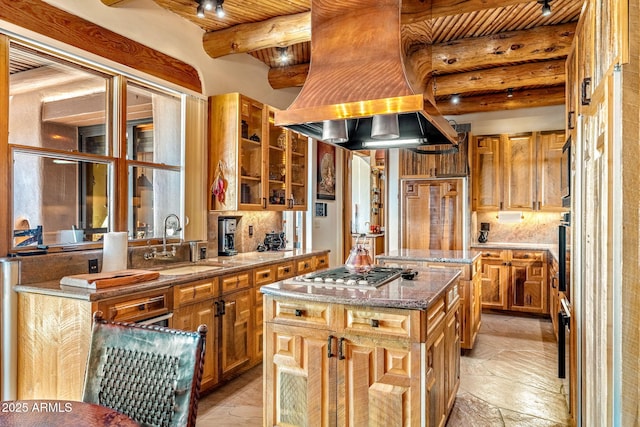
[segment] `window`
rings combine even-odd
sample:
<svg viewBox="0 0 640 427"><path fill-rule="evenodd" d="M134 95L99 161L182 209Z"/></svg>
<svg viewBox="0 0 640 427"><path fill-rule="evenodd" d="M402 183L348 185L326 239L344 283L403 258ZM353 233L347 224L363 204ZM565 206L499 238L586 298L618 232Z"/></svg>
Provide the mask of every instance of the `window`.
<svg viewBox="0 0 640 427"><path fill-rule="evenodd" d="M164 218L171 213L180 214L182 205L183 141L183 95L83 63L29 47L18 42L11 42L9 52L9 142L12 170L13 248L35 245L72 245L99 241L107 231L128 230L131 239L161 237ZM121 110L125 112L126 122L118 126ZM126 89L124 96L117 96L122 83Z"/></svg>

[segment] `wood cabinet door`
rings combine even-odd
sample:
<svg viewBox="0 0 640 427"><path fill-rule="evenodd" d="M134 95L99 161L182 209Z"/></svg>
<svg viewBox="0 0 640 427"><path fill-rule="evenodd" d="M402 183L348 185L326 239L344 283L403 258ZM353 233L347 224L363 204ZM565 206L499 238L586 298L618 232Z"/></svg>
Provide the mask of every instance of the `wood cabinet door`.
<svg viewBox="0 0 640 427"><path fill-rule="evenodd" d="M222 379L226 379L238 370L250 364L252 358L253 324L251 298L251 289L236 292L223 297L218 301L219 306L218 317L221 324L220 333L220 367Z"/></svg>
<svg viewBox="0 0 640 427"><path fill-rule="evenodd" d="M483 260L482 265L481 277L482 299L482 308L507 309L508 306L507 293L509 275L509 269L504 261Z"/></svg>
<svg viewBox="0 0 640 427"><path fill-rule="evenodd" d="M401 247L409 249L423 249L456 250L462 249L462 192L460 181L452 180L440 180L436 181L424 180L412 180L403 182L402 197L402 226Z"/></svg>
<svg viewBox="0 0 640 427"><path fill-rule="evenodd" d="M426 351L426 361L424 381L425 397L425 412L427 415L426 426L431 427L441 427L445 426L447 417L446 406L447 397L445 391L445 338L444 325L440 324L432 333L432 338L427 342Z"/></svg>
<svg viewBox="0 0 640 427"><path fill-rule="evenodd" d="M510 261L510 293L511 299L509 309L517 311L523 311L537 313L548 313L547 288L547 272L546 257L543 252L512 251L512 261Z"/></svg>
<svg viewBox="0 0 640 427"><path fill-rule="evenodd" d="M505 140L504 159L504 202L503 209L524 210L534 210L536 207L535 203L536 199L535 188L536 190L536 145L531 133L524 135L511 135Z"/></svg>
<svg viewBox="0 0 640 427"><path fill-rule="evenodd" d="M330 339L330 330L291 326L267 322L265 326L265 354L264 379L266 386L271 388L264 392L264 425L274 426L279 425L312 426L336 426L336 367L337 361L335 345L335 339ZM331 341L333 348L328 348Z"/></svg>
<svg viewBox="0 0 640 427"><path fill-rule="evenodd" d="M474 137L473 152L472 183L472 210L500 210L502 199L502 178L500 163L500 135L482 136Z"/></svg>
<svg viewBox="0 0 640 427"><path fill-rule="evenodd" d="M459 387L460 379L460 350L461 346L460 335L459 309L448 314L445 320L445 369L446 373L445 384L445 393L447 405L447 412L454 406L457 391Z"/></svg>
<svg viewBox="0 0 640 427"><path fill-rule="evenodd" d="M538 167L537 194L538 202L537 210L542 211L560 211L567 209L562 207L561 183L562 151L565 141L565 136L564 132L542 132L539 136Z"/></svg>
<svg viewBox="0 0 640 427"><path fill-rule="evenodd" d="M420 410L419 382L420 374L420 345L400 340L382 340L371 337L351 336L347 338L341 336L338 340L338 362L337 391L338 401L337 406L338 426L409 425L420 425ZM389 424L390 420L395 420L396 424Z"/></svg>
<svg viewBox="0 0 640 427"><path fill-rule="evenodd" d="M218 361L217 344L218 334L213 301L209 300L189 305L183 306L175 310L172 320L173 324L173 328L186 331L196 331L199 325L206 324L208 328L205 345L205 361L203 369L202 385L201 388L205 389L217 383L218 381Z"/></svg>

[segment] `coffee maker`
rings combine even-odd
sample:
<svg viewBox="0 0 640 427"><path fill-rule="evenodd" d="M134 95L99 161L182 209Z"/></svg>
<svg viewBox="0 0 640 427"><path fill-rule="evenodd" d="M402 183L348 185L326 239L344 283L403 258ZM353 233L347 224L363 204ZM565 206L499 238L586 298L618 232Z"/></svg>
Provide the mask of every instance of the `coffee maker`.
<svg viewBox="0 0 640 427"><path fill-rule="evenodd" d="M230 256L235 255L238 253L235 247L236 219L234 218L218 218L218 256Z"/></svg>

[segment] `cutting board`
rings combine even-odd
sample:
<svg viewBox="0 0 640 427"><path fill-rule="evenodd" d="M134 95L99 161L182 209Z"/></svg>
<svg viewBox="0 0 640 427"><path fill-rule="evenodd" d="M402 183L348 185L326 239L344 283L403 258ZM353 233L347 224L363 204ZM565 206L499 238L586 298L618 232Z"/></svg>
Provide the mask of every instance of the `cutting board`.
<svg viewBox="0 0 640 427"><path fill-rule="evenodd" d="M63 277L60 281L61 285L80 287L88 289L102 289L110 287L132 284L153 280L159 278L159 272L153 271L133 269L124 270L100 273L72 275Z"/></svg>

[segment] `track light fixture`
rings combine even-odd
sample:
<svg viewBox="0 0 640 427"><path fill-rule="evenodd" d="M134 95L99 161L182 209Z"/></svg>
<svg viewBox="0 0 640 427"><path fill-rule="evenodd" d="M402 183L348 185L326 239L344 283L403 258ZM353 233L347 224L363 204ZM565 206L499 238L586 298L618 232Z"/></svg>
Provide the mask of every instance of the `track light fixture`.
<svg viewBox="0 0 640 427"><path fill-rule="evenodd" d="M549 16L551 13L551 8L549 2L552 0L537 0L537 3L542 4L542 16Z"/></svg>
<svg viewBox="0 0 640 427"><path fill-rule="evenodd" d="M199 18L205 18L205 11L211 11L215 9L216 16L219 18L226 16L222 6L225 0L196 0L197 5L196 12Z"/></svg>
<svg viewBox="0 0 640 427"><path fill-rule="evenodd" d="M513 88L508 88L507 91L507 98L512 98L513 96Z"/></svg>
<svg viewBox="0 0 640 427"><path fill-rule="evenodd" d="M453 94L451 97L451 102L454 104L458 104L460 101L460 95L458 94Z"/></svg>

